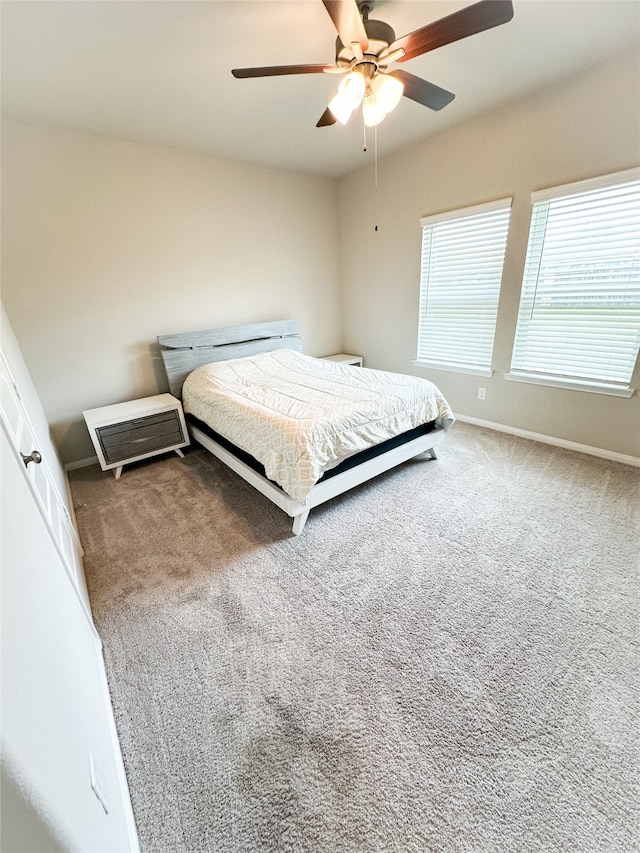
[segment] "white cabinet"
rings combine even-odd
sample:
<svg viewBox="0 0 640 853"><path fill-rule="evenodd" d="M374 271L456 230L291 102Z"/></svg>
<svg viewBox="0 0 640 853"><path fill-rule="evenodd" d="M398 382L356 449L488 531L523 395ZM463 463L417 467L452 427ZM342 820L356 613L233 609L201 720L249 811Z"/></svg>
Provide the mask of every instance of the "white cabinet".
<svg viewBox="0 0 640 853"><path fill-rule="evenodd" d="M83 414L102 470L115 469L115 478L119 478L123 465L173 450L182 457L181 449L190 443L180 400L167 393L122 403L84 411Z"/></svg>

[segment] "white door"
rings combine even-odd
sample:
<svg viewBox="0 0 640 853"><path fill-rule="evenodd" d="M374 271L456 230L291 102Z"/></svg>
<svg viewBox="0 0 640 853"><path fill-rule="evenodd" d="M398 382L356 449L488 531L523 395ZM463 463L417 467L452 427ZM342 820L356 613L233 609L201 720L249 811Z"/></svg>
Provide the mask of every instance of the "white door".
<svg viewBox="0 0 640 853"><path fill-rule="evenodd" d="M81 557L82 549L77 533L62 497L59 493L50 466L59 464L57 459L48 459L46 451L41 449L22 397L4 356L0 352L0 413L6 434L17 458L22 461L30 488L45 522L51 533L54 542L66 571L87 616L92 623L90 608Z"/></svg>
<svg viewBox="0 0 640 853"><path fill-rule="evenodd" d="M89 609L77 535L58 484L65 479L48 434L48 426L37 394L3 312L2 344L4 353L0 353L1 547L1 666L2 772L0 842L1 850L88 850L139 851L134 819L110 699L99 639Z"/></svg>
<svg viewBox="0 0 640 853"><path fill-rule="evenodd" d="M139 851L135 828L104 672L99 639L61 562L61 558L30 485L22 459L17 458L3 419L0 425L0 444L2 475L1 616L3 806L15 800L23 809L3 809L0 831L1 850Z"/></svg>

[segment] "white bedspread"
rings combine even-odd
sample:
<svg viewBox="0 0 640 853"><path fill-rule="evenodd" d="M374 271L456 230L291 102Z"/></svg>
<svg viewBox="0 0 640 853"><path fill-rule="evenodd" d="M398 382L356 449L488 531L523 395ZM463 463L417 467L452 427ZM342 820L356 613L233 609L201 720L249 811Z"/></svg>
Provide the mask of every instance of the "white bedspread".
<svg viewBox="0 0 640 853"><path fill-rule="evenodd" d="M437 387L426 379L352 366L310 357L295 351L282 349L254 356L207 364L190 373L183 386L183 408L262 463L268 477L278 483L287 494L301 502L325 472L353 454L433 420L447 430L454 419L452 411Z"/></svg>

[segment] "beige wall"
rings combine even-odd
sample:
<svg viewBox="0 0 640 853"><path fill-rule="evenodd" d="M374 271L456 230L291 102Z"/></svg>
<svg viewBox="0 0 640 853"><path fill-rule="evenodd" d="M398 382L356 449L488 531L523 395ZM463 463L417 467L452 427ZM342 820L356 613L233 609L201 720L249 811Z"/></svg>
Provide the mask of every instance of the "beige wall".
<svg viewBox="0 0 640 853"><path fill-rule="evenodd" d="M554 87L467 122L379 162L377 217L372 164L340 181L341 278L343 285L343 317L346 351L363 354L369 366L428 377L438 384L459 414L627 455L640 456L640 395L628 399L505 381L503 373L508 372L527 242L531 191L629 168L640 163L640 58L634 51ZM419 217L510 196L514 196L494 353L494 376L489 379L458 373L415 368L421 237ZM485 402L476 399L479 385L488 389ZM384 152L384 124L379 129L379 152ZM634 386L640 382L637 366Z"/></svg>
<svg viewBox="0 0 640 853"><path fill-rule="evenodd" d="M317 356L339 351L342 343L338 272L337 187L333 180L179 151L4 121L2 131L2 299L41 398L64 463L94 455L81 414L81 410L165 391L166 386L154 339L160 334L281 318L299 318L306 352Z"/></svg>

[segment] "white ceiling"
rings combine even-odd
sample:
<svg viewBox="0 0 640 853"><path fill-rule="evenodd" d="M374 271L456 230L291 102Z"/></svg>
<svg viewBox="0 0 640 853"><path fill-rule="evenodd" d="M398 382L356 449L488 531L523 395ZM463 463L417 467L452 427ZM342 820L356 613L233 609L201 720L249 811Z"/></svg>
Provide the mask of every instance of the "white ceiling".
<svg viewBox="0 0 640 853"><path fill-rule="evenodd" d="M341 78L326 74L236 80L230 73L232 67L334 62L335 30L321 0L45 0L6 0L2 4L2 104L4 113L24 120L125 139L187 149L331 176L340 176L362 165L362 125L354 116L348 126L314 127ZM456 100L438 113L405 98L377 131L380 156L474 114L560 80L640 42L640 4L635 0L515 0L512 22L441 48L398 66L456 93ZM378 0L370 17L388 22L399 37L470 4L467 0ZM637 80L630 91L637 94Z"/></svg>

